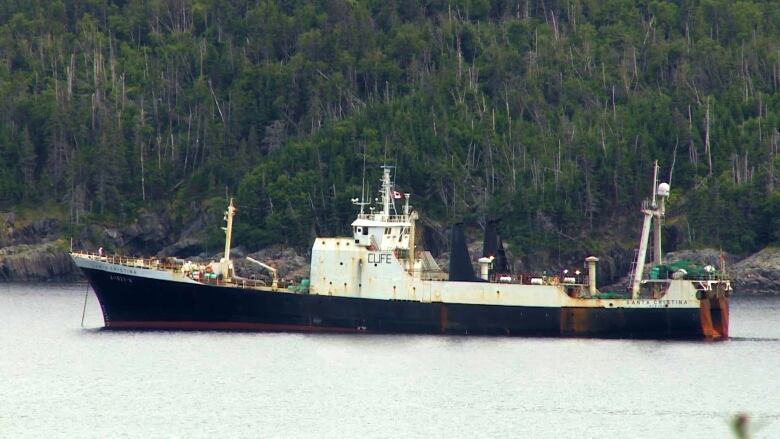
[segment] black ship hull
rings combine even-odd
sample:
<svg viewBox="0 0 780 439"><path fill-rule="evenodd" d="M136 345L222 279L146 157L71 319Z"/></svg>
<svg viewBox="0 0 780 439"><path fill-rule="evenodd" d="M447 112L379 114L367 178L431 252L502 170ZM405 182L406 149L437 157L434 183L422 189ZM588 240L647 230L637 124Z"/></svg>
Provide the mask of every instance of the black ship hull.
<svg viewBox="0 0 780 439"><path fill-rule="evenodd" d="M727 319L727 307L722 317L717 304L701 308L633 308L551 307L482 305L357 298L255 290L206 284L181 282L128 275L117 276L102 270L82 267L100 302L107 329L158 329L319 332L517 335L628 338L708 338L707 328L712 326L713 313L716 319Z"/></svg>

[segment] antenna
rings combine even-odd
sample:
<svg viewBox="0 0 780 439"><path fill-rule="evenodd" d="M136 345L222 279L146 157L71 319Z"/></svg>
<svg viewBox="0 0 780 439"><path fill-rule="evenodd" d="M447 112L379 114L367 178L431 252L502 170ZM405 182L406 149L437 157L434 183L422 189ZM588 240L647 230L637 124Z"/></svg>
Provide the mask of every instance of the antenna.
<svg viewBox="0 0 780 439"><path fill-rule="evenodd" d="M391 170L395 167L390 165L384 165L381 167L383 170L383 175L381 181L381 187L380 191L382 199L382 207L383 205L382 213L384 216L384 220L387 220L390 214L390 205L393 204L393 210L395 208L391 192L392 188L391 177Z"/></svg>
<svg viewBox="0 0 780 439"><path fill-rule="evenodd" d="M364 215L365 206L371 204L370 202L366 201L366 183L365 179L366 167L366 162L365 145L364 143L363 154L363 163L362 176L361 191L361 195L360 199L356 198L351 199L352 204L360 206L360 215Z"/></svg>
<svg viewBox="0 0 780 439"><path fill-rule="evenodd" d="M391 196L392 206L394 214L398 215L398 209L397 211L395 200L396 200L395 196L395 192L397 192L396 184L397 170L396 171L393 175L392 173L391 190ZM396 169L396 167L392 165L392 168Z"/></svg>
<svg viewBox="0 0 780 439"><path fill-rule="evenodd" d="M657 159L654 162L653 184L652 189L652 207L655 208L657 207L657 202L656 195L658 183L658 172L659 168Z"/></svg>
<svg viewBox="0 0 780 439"><path fill-rule="evenodd" d="M363 147L363 165L362 172L361 195L361 203L365 203L365 196L366 198L365 189L365 184L366 162L366 147L364 142ZM365 213L364 212L364 206L365 205L361 204L361 214Z"/></svg>

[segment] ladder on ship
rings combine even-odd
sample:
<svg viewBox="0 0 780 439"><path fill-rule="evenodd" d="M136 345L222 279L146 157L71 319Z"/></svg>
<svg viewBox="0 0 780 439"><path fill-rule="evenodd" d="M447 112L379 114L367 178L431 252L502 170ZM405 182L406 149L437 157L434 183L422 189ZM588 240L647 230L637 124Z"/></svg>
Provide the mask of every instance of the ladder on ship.
<svg viewBox="0 0 780 439"><path fill-rule="evenodd" d="M636 273L637 263L639 254L639 250L640 249L636 248L634 250L634 254L630 268L627 281L627 290L630 290L632 282Z"/></svg>

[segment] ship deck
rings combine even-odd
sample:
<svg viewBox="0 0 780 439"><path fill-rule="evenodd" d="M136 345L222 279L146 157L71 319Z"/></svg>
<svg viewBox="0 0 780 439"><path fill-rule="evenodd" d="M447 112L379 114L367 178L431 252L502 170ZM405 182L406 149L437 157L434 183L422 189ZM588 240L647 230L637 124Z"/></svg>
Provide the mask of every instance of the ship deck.
<svg viewBox="0 0 780 439"><path fill-rule="evenodd" d="M297 291L284 288L273 288L263 281L255 279L248 279L241 277L235 277L229 280L221 279L217 277L193 277L183 270L184 262L173 258L141 257L118 255L102 255L95 253L73 251L71 255L76 258L107 264L118 267L148 270L155 272L168 273L174 278L185 278L203 285L249 289L264 291L277 291L281 289L291 292Z"/></svg>

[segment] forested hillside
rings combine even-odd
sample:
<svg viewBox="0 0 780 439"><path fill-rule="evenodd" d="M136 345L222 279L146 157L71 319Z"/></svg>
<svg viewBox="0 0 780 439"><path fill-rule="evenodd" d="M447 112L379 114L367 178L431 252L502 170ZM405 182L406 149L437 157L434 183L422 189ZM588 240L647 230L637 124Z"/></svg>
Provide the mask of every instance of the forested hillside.
<svg viewBox="0 0 780 439"><path fill-rule="evenodd" d="M140 209L160 208L179 216L193 203L223 210L226 193L237 198L237 240L256 248L277 242L308 247L313 235L344 232L354 213L349 199L360 195L364 156L372 190L376 190L379 164L398 165L397 183L427 217L444 224L457 220L478 223L500 216L506 239L519 256L550 247L592 251L637 238L638 201L649 194L652 161L657 158L672 189L673 245L696 247L711 245L736 253L752 252L778 239L780 204L777 170L780 112L780 1L680 0L361 1L165 0L138 1L58 0L6 0L0 3L0 210L43 205L56 210L75 228L92 221L131 222Z"/></svg>

